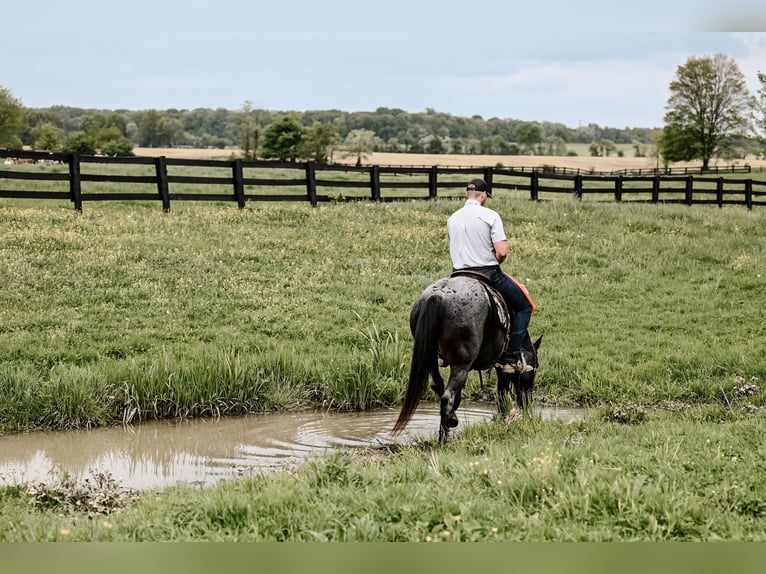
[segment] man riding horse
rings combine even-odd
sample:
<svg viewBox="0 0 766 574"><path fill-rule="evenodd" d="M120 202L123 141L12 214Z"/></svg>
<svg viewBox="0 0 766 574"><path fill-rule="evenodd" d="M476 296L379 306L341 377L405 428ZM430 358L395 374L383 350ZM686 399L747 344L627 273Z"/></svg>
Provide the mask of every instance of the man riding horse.
<svg viewBox="0 0 766 574"><path fill-rule="evenodd" d="M508 344L497 365L504 374L532 372L533 367L526 362L522 347L534 307L533 303L525 287L511 276L501 270L500 265L507 258L508 248L502 220L498 213L484 206L487 198L491 196L491 189L483 179L473 179L467 184L465 205L449 217L447 225L450 255L453 263L453 272L468 272L482 276L497 290L504 300L513 318L510 326ZM441 358L444 364L449 364L451 358L447 356Z"/></svg>

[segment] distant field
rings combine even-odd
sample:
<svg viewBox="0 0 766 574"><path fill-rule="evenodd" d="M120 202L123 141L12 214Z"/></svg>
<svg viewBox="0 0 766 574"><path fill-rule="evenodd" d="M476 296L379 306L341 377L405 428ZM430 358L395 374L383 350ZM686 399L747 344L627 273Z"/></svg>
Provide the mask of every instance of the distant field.
<svg viewBox="0 0 766 574"><path fill-rule="evenodd" d="M623 150L624 157L593 157L587 154L587 144L573 145L568 147L580 155L573 156L480 155L428 154L376 152L365 158L365 163L375 165L430 166L436 165L454 167L496 166L500 164L507 167L533 167L547 165L601 171L614 171L624 169L652 168L657 165L655 159L648 157L638 158L632 156L633 148ZM240 150L234 149L146 148L136 147L133 152L139 156L162 156L173 158L206 159L214 158L225 159L238 155ZM731 162L713 161L711 165L749 164L754 167L766 168L766 161L748 157L748 159ZM702 164L698 162L678 162L670 165L677 167L698 167ZM338 159L337 163L354 163L354 158Z"/></svg>

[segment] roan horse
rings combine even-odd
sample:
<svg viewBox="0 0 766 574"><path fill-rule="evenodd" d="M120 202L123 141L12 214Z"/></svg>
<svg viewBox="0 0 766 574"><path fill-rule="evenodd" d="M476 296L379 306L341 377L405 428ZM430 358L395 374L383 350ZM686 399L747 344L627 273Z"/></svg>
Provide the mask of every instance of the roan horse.
<svg viewBox="0 0 766 574"><path fill-rule="evenodd" d="M472 277L456 275L438 280L427 287L415 303L410 314L410 326L414 339L414 343L408 387L401 411L392 431L394 436L406 427L419 403L430 374L432 390L440 397L440 419L439 440L445 441L450 430L459 424L455 412L461 403L461 393L471 370L486 370L493 367L503 351L507 340L507 328L510 318L498 295L480 280ZM530 372L519 374L506 374L496 367L498 381L497 404L500 415L504 417L508 413L509 385L513 384L517 406L524 411L529 407L538 365L538 350L542 336L532 343L527 332L522 349L527 363L535 368ZM450 372L446 389L439 368L439 354L449 366Z"/></svg>

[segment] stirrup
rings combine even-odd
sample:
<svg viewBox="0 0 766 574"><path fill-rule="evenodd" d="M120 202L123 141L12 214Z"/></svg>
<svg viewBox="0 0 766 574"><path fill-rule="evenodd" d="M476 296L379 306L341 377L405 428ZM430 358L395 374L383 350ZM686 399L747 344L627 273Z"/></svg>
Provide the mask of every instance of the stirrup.
<svg viewBox="0 0 766 574"><path fill-rule="evenodd" d="M497 365L499 366L502 373L507 374L520 374L534 371L534 367L528 364L522 354L522 356L519 360L510 363Z"/></svg>

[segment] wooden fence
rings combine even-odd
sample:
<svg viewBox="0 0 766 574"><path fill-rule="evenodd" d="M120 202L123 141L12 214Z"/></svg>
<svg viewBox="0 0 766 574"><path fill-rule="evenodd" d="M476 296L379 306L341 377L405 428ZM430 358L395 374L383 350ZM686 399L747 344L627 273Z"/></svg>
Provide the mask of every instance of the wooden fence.
<svg viewBox="0 0 766 574"><path fill-rule="evenodd" d="M637 176L656 175L684 176L689 175L701 175L743 173L752 173L752 167L748 164L743 165L713 166L705 170L701 167L663 167L629 168L620 170L604 171L589 169L562 167L550 166L520 167L512 168L516 171L527 172L535 171L547 174L572 175L601 175L606 176L629 175Z"/></svg>
<svg viewBox="0 0 766 574"><path fill-rule="evenodd" d="M578 199L606 197L610 200L693 204L744 205L750 210L755 205L766 205L766 181L718 177L709 174L676 176L664 173L640 175L577 173L573 174L559 168L449 167L362 166L326 165L313 163L229 160L202 160L138 157L108 157L61 153L0 150L0 158L5 158L0 174L0 198L68 199L79 213L85 201L131 200L160 201L164 211L170 211L171 201L235 201L241 209L250 201L308 201L314 207L320 202L361 200L390 201L433 199L440 197L463 197L466 180L479 176L492 185L493 191L512 190L528 192L530 200L540 200L552 195L569 195ZM44 190L39 182L47 182Z"/></svg>

